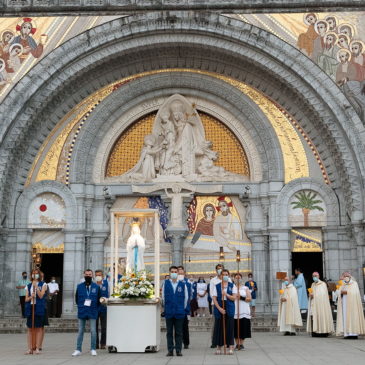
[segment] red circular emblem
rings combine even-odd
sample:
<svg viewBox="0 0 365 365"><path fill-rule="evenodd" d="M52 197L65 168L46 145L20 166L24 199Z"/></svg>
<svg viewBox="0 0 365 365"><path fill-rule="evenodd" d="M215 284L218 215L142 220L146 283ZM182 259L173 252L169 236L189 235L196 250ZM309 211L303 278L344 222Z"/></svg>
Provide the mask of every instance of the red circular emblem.
<svg viewBox="0 0 365 365"><path fill-rule="evenodd" d="M45 212L47 210L47 206L44 204L42 204L42 206L41 204L39 208L41 212Z"/></svg>

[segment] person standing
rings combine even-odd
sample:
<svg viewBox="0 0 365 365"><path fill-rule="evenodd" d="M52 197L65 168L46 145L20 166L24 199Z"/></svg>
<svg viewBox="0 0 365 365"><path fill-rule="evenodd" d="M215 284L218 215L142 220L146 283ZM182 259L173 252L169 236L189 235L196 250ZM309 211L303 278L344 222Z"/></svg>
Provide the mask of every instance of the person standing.
<svg viewBox="0 0 365 365"><path fill-rule="evenodd" d="M92 282L93 274L92 270L86 269L84 272L84 282L78 284L75 296L75 301L78 308L78 318L79 324L76 350L72 354L72 356L80 356L81 354L86 321L89 320L90 324L91 338L91 356L97 356L96 347L96 321L98 317L98 307L100 303L100 289L98 285Z"/></svg>
<svg viewBox="0 0 365 365"><path fill-rule="evenodd" d="M297 291L294 286L289 280L289 277L285 277L284 282L284 288L281 293L280 298L278 316L278 321L279 331L284 333L285 336L291 335L292 336L296 335L295 328L303 325L298 302L298 296Z"/></svg>
<svg viewBox="0 0 365 365"><path fill-rule="evenodd" d="M188 300L189 298L187 286L184 280L178 280L178 268L175 266L171 266L169 270L170 274L170 279L166 280L163 287L162 298L164 305L166 328L167 330L166 335L168 352L166 356L173 356L173 350L175 349L177 356L182 356L183 328L184 319L186 315L186 309L188 306Z"/></svg>
<svg viewBox="0 0 365 365"><path fill-rule="evenodd" d="M96 349L100 348L101 349L106 349L106 336L107 314L107 305L98 305L98 317L96 323ZM95 273L95 277L96 283L100 289L100 297L109 298L110 295L109 292L108 282L105 278L103 281L103 274L102 270L96 270ZM99 323L100 321L101 334L99 342Z"/></svg>
<svg viewBox="0 0 365 365"><path fill-rule="evenodd" d="M208 304L209 312L209 313L212 318L212 297L210 295L210 288L211 282L213 278L213 276L210 276L209 282L207 286L208 301L209 305Z"/></svg>
<svg viewBox="0 0 365 365"><path fill-rule="evenodd" d="M48 313L50 318L57 317L58 296L59 294L59 285L56 281L56 278L52 275L51 280L48 284L49 295L48 304Z"/></svg>
<svg viewBox="0 0 365 365"><path fill-rule="evenodd" d="M337 321L336 334L337 336L344 335L344 339L357 339L359 335L365 335L365 322L361 298L359 288L357 283L349 272L342 273L343 280L343 284L340 289L340 294L338 298L337 315Z"/></svg>
<svg viewBox="0 0 365 365"><path fill-rule="evenodd" d="M251 300L251 291L248 286L240 284L242 280L242 276L239 272L235 276L235 285L232 293L236 295L235 307L234 336L236 340L236 350L244 349L243 343L246 338L251 338L251 313L249 304Z"/></svg>
<svg viewBox="0 0 365 365"><path fill-rule="evenodd" d="M246 287L248 287L251 293L251 300L249 303L249 304L251 307L251 311L252 317L255 317L255 311L256 303L257 291L258 289L257 284L253 279L253 275L254 274L250 273L248 275L248 280L245 284Z"/></svg>
<svg viewBox="0 0 365 365"><path fill-rule="evenodd" d="M198 316L199 316L205 317L206 307L207 309L209 304L208 302L208 298L207 289L208 291L207 285L205 282L204 278L200 277L198 281L196 291L197 289L197 294L198 312Z"/></svg>
<svg viewBox="0 0 365 365"><path fill-rule="evenodd" d="M193 298L193 290L191 282L188 279L185 275L185 271L183 266L178 266L178 279L179 281L183 281L186 285L188 293L188 302L186 307L186 311L183 324L183 339L184 349L188 349L190 344L189 328L189 324L191 309L191 302Z"/></svg>
<svg viewBox="0 0 365 365"><path fill-rule="evenodd" d="M308 301L306 285L305 279L301 269L297 268L295 271L296 278L295 278L293 283L295 287L297 290L299 306L301 311L301 313L305 313L307 311L308 307Z"/></svg>
<svg viewBox="0 0 365 365"><path fill-rule="evenodd" d="M25 314L27 319L28 335L27 334L28 349L25 354L41 354L40 350L42 338L42 330L45 311L45 299L46 285L41 279L41 273L39 269L34 269L31 273L31 277L32 281L28 284L26 289L25 306ZM33 310L34 312L34 319L33 316Z"/></svg>
<svg viewBox="0 0 365 365"><path fill-rule="evenodd" d="M236 296L233 292L235 287L230 278L230 274L228 270L224 269L222 271L222 281L214 286L212 292L212 296L214 304L214 312L215 318L213 338L213 342L217 347L216 355L220 355L222 346L229 346L229 354L232 355L234 348L234 325L235 303Z"/></svg>
<svg viewBox="0 0 365 365"><path fill-rule="evenodd" d="M21 308L22 317L25 318L25 303L26 293L26 289L27 285L31 282L27 279L27 272L23 272L22 274L22 278L18 280L17 284L16 289L18 289L19 300Z"/></svg>
<svg viewBox="0 0 365 365"><path fill-rule="evenodd" d="M333 323L332 312L329 299L328 290L327 284L319 279L320 276L318 272L313 272L312 276L313 280L311 287L309 298L308 312L307 323L307 332L311 333L313 337L327 337L330 333L334 332L334 327Z"/></svg>

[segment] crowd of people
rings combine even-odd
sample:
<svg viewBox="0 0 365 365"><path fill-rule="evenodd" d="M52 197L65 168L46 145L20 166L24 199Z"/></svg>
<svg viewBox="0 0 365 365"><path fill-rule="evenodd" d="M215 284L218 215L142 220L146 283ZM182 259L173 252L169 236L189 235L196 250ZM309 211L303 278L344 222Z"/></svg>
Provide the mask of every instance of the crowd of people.
<svg viewBox="0 0 365 365"><path fill-rule="evenodd" d="M162 287L162 301L164 308L163 314L165 318L167 330L166 334L168 351L167 356L173 356L175 351L177 356L182 356L182 345L185 349L189 349L189 320L191 316L205 317L208 308L210 314L214 313L214 322L211 347L216 349L216 355L224 353L233 354L234 350L240 350L244 348L244 340L251 337L251 308L255 308L255 302L257 289L257 283L253 281L252 274L249 274L249 280L243 284L241 273L232 274L219 263L216 267L216 277L211 276L208 284L202 276L195 282L192 278L188 279L183 266L171 266L169 275L165 277Z"/></svg>
<svg viewBox="0 0 365 365"><path fill-rule="evenodd" d="M253 279L252 272L248 276L248 280L244 283L241 272L232 274L219 263L216 267L216 276L210 276L208 284L202 276L195 282L192 277L188 278L183 266L171 266L161 286L162 315L166 320L167 356L182 356L182 349L189 349L190 342L189 333L189 322L191 317L213 317L212 339L211 348L215 348L215 354L233 354L235 350L244 350L244 340L251 337L251 319L255 313L255 301L258 289L257 284ZM344 272L332 296L337 302L337 320L335 329L327 282L321 281L318 271L312 274L313 282L308 290L302 271L298 268L292 277L286 276L282 281L282 287L279 292L278 328L286 336L296 335L296 329L303 326L303 317L307 318L306 329L314 337L326 337L333 333L346 339L357 339L359 335L365 334L365 319L358 284L349 272ZM77 306L79 326L75 350L71 356L81 356L86 322L90 322L91 341L90 352L93 357L97 355L96 349L106 349L107 307L100 304L100 298L110 296L110 283L105 279L101 270L95 271L95 279L92 270L88 269L84 271L84 277L78 286L75 295L75 302ZM30 281L24 271L16 287L19 291L20 302L28 329L27 337L28 347L26 354L41 354L44 336L44 326L48 325L48 309L52 313L52 297L57 296L60 289L53 276L48 284L44 282L44 275L38 268L31 271ZM47 306L47 299L51 304Z"/></svg>

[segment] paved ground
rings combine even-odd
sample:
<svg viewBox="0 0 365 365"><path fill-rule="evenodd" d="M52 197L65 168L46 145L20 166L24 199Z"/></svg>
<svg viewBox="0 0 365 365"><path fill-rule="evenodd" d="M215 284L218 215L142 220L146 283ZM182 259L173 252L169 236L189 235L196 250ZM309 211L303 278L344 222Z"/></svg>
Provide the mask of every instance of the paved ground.
<svg viewBox="0 0 365 365"><path fill-rule="evenodd" d="M213 365L243 364L252 365L268 365L272 364L285 365L319 364L338 365L365 365L365 339L354 341L332 338L312 338L303 333L295 337L285 337L277 333L254 333L254 337L246 342L244 351L237 352L232 356L226 355L216 356L209 347L209 333L191 333L192 348L183 351L183 357L166 358L165 333L163 337L161 349L158 353L134 354L109 353L105 350L99 351L97 357L91 357L88 351L78 358L70 357L75 345L76 333L55 333L46 335L43 355L23 355L26 348L25 342L26 338L24 334L0 334L0 354L1 364L8 365L54 365L102 364L107 365L111 364L136 365L177 365L181 364L196 365L208 364ZM86 344L89 345L89 334L85 335ZM84 350L88 349L87 345Z"/></svg>

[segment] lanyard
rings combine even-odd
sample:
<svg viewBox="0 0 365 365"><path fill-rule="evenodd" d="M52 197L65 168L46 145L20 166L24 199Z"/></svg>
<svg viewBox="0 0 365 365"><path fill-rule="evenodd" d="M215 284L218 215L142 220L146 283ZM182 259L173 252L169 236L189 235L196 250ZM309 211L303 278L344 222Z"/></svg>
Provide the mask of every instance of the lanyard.
<svg viewBox="0 0 365 365"><path fill-rule="evenodd" d="M87 296L89 299L90 293L90 289L91 285L87 286L86 287Z"/></svg>

